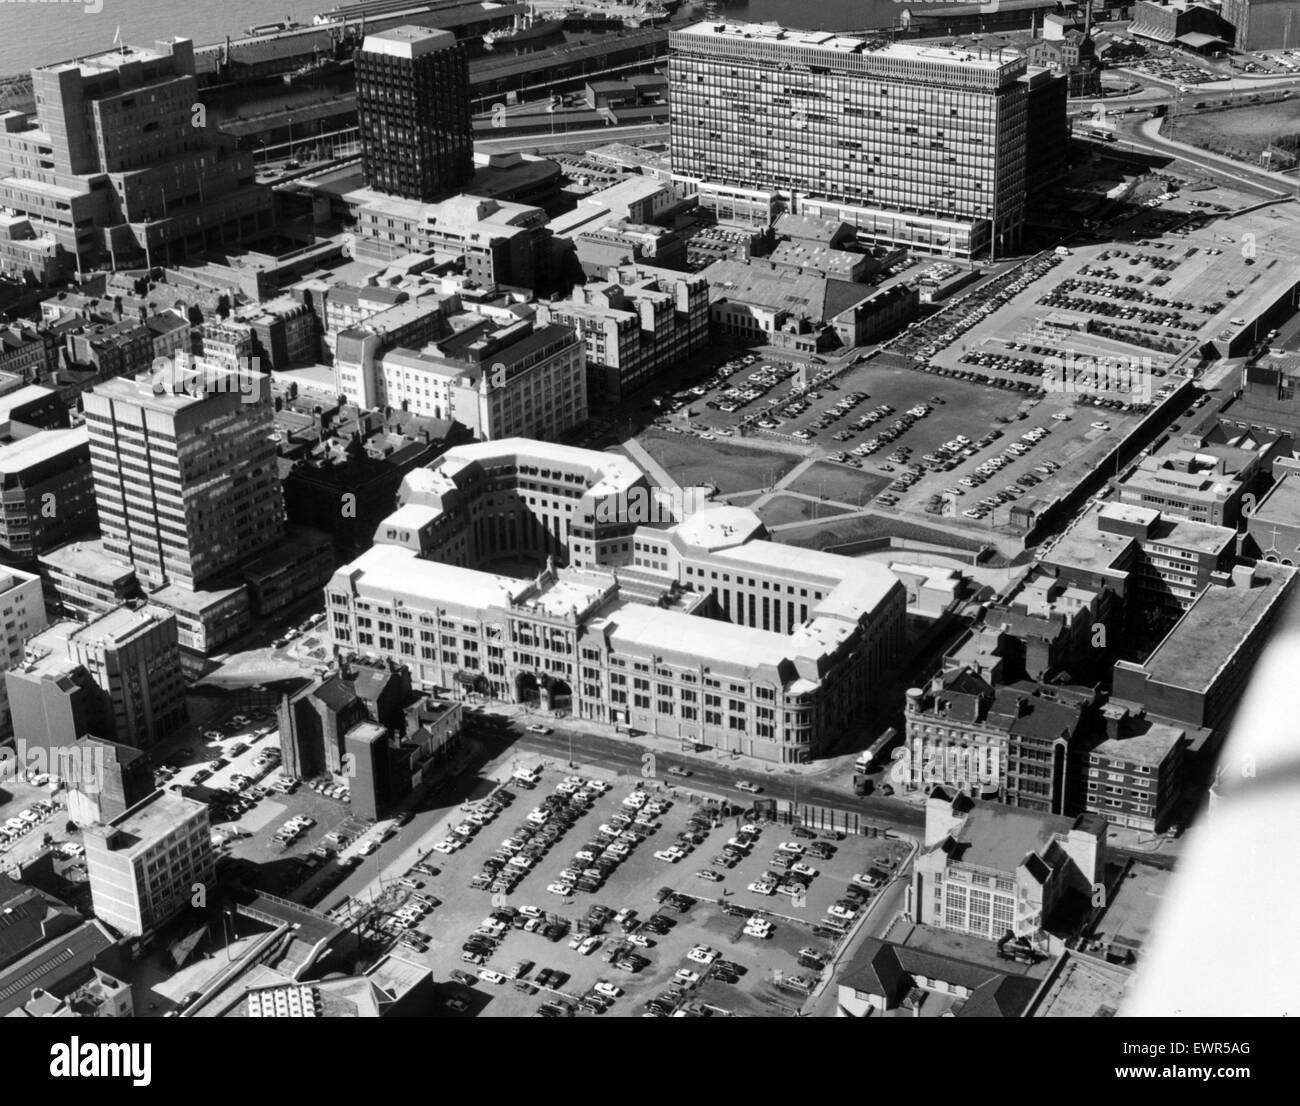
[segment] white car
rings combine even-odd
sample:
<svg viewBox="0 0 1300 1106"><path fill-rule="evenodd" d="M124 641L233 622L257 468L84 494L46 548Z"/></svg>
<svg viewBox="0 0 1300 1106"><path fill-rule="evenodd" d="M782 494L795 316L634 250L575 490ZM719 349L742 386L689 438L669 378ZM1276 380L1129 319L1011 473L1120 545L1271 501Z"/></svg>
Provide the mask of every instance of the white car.
<svg viewBox="0 0 1300 1106"><path fill-rule="evenodd" d="M529 918L539 918L543 917L544 913L539 907L532 905L523 905L518 908L518 912L522 915Z"/></svg>
<svg viewBox="0 0 1300 1106"><path fill-rule="evenodd" d="M771 923L764 920L758 920L752 919L744 926L744 932L746 935L762 939L770 937L773 931L773 927Z"/></svg>
<svg viewBox="0 0 1300 1106"><path fill-rule="evenodd" d="M1091 428L1100 431L1108 431L1110 427L1108 423L1098 421L1090 424Z"/></svg>
<svg viewBox="0 0 1300 1106"><path fill-rule="evenodd" d="M749 793L761 793L762 787L746 780L740 780L735 783L736 789Z"/></svg>
<svg viewBox="0 0 1300 1106"><path fill-rule="evenodd" d="M453 853L462 847L462 843L448 838L433 845L433 849L438 852L445 854L449 854Z"/></svg>
<svg viewBox="0 0 1300 1106"><path fill-rule="evenodd" d="M855 916L854 912L837 904L828 908L827 914L833 917L842 919L846 921L852 920Z"/></svg>
<svg viewBox="0 0 1300 1106"><path fill-rule="evenodd" d="M720 953L706 946L699 945L692 948L687 955L687 959L706 966L711 964L719 958Z"/></svg>
<svg viewBox="0 0 1300 1106"><path fill-rule="evenodd" d="M638 947L645 948L653 947L654 942L650 939L640 934L632 934L625 938L628 943Z"/></svg>
<svg viewBox="0 0 1300 1106"><path fill-rule="evenodd" d="M552 728L539 724L531 724L526 727L526 732L544 735L548 735L552 733Z"/></svg>
<svg viewBox="0 0 1300 1106"><path fill-rule="evenodd" d="M687 985L693 985L699 982L701 977L698 973L685 969L678 969L674 975L674 981Z"/></svg>
<svg viewBox="0 0 1300 1106"><path fill-rule="evenodd" d="M790 871L809 877L814 877L818 875L818 870L810 865L802 862L793 864Z"/></svg>
<svg viewBox="0 0 1300 1106"><path fill-rule="evenodd" d="M478 974L478 978L485 982L495 984L503 984L506 980L506 976L499 972L489 969L482 969Z"/></svg>
<svg viewBox="0 0 1300 1106"><path fill-rule="evenodd" d="M655 858L663 862L674 863L678 862L684 854L675 849L658 850L653 854Z"/></svg>
<svg viewBox="0 0 1300 1106"><path fill-rule="evenodd" d="M573 888L572 884L561 882L553 882L547 886L546 890L550 893L560 896L566 897L572 893Z"/></svg>
<svg viewBox="0 0 1300 1106"><path fill-rule="evenodd" d="M871 889L874 889L880 886L882 881L877 877L859 873L852 876L852 882L856 885Z"/></svg>
<svg viewBox="0 0 1300 1106"><path fill-rule="evenodd" d="M599 994L612 999L620 997L624 993L622 989L612 984L603 981L599 981L594 984L593 989Z"/></svg>
<svg viewBox="0 0 1300 1106"><path fill-rule="evenodd" d="M802 856L805 850L803 846L796 842L783 842L778 847L779 851Z"/></svg>
<svg viewBox="0 0 1300 1106"><path fill-rule="evenodd" d="M596 935L592 935L585 938L578 947L580 954L585 956L590 955L602 944L602 938Z"/></svg>
<svg viewBox="0 0 1300 1106"><path fill-rule="evenodd" d="M648 796L643 792L639 791L634 791L622 800L622 805L626 808L639 810L645 805L648 800Z"/></svg>
<svg viewBox="0 0 1300 1106"><path fill-rule="evenodd" d="M769 881L763 881L753 882L748 885L748 890L755 893L763 895L772 895L775 890L775 884Z"/></svg>

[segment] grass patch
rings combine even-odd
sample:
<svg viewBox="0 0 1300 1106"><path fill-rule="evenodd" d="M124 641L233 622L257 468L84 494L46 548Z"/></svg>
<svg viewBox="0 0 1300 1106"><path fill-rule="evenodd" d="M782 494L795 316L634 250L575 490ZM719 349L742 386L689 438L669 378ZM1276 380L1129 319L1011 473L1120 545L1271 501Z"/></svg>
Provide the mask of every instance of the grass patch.
<svg viewBox="0 0 1300 1106"><path fill-rule="evenodd" d="M714 484L721 494L763 488L779 480L799 463L800 458L787 454L734 445L724 441L707 442L690 435L649 431L638 439L647 452L682 486Z"/></svg>
<svg viewBox="0 0 1300 1106"><path fill-rule="evenodd" d="M842 510L796 496L780 495L774 497L756 511L765 524L770 527L820 518L832 517L839 514L844 514Z"/></svg>
<svg viewBox="0 0 1300 1106"><path fill-rule="evenodd" d="M1215 152L1257 155L1279 138L1286 135L1300 133L1300 102L1294 97L1288 100L1220 110L1186 110L1177 117L1173 134L1176 139ZM1167 122L1161 135L1170 133ZM1206 102L1216 102L1207 95Z"/></svg>
<svg viewBox="0 0 1300 1106"><path fill-rule="evenodd" d="M858 470L831 462L818 462L807 469L793 482L788 486L788 490L856 505L874 496L891 482L890 477L863 470Z"/></svg>
<svg viewBox="0 0 1300 1106"><path fill-rule="evenodd" d="M899 537L973 552L990 543L930 529L901 519L873 515L853 517L816 524L800 530L783 532L780 536L782 542L804 548L824 550L829 547L874 538Z"/></svg>

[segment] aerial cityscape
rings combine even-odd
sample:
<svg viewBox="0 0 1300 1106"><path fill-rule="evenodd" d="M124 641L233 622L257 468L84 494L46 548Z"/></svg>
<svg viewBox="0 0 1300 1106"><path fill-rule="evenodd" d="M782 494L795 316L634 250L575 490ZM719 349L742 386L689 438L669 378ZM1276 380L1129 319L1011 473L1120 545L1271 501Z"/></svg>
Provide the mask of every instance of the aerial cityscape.
<svg viewBox="0 0 1300 1106"><path fill-rule="evenodd" d="M149 1042L168 1018L1082 1018L1281 1017L1293 1012L1294 957L1282 935L1298 862L1275 842L1294 805L1293 642L1300 552L1300 6L1287 0L1022 0L918 4L604 0L369 0L320 11L208 10L90 0L22 11L30 68L0 76L0 576L6 645L0 695L0 1016L134 1019L98 1035ZM1214 1045L1121 1031L1095 1060L1110 1078L1250 1079L1249 1042L1220 1026ZM152 1076L72 1037L41 1062L57 1075Z"/></svg>

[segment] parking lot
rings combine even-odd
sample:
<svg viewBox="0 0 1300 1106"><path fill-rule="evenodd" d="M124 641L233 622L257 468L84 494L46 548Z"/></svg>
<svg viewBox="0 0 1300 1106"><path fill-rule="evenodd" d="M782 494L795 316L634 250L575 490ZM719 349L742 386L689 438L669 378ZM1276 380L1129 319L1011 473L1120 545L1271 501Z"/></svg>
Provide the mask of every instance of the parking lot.
<svg viewBox="0 0 1300 1106"><path fill-rule="evenodd" d="M321 792L308 783L288 782L279 770L280 756L274 712L266 707L240 709L231 705L200 725L195 736L156 756L155 783L208 804L219 870L243 860L262 866L245 870L259 888L286 896L318 870L341 845L322 840L330 833L340 831L345 842L363 834L367 824L351 817L347 788L333 781L315 781Z"/></svg>
<svg viewBox="0 0 1300 1106"><path fill-rule="evenodd" d="M651 1001L660 1013L785 1015L801 1005L840 934L857 912L850 898L869 901L874 890L862 884L886 880L906 854L905 843L880 839L821 840L810 832L752 822L660 780L641 785L539 768L523 780L507 779L493 802L468 803L421 843L422 864L402 877L411 882L389 911L391 932L404 934L403 954L428 963L437 979L452 981L445 989L449 1012L495 1016L565 1016L606 1010L616 1016L640 1016ZM623 993L602 998L592 989L601 981ZM523 858L516 877L499 882L515 857ZM434 907L409 909L415 895L425 896ZM409 921L393 922L405 902ZM850 892L855 874L865 878Z"/></svg>

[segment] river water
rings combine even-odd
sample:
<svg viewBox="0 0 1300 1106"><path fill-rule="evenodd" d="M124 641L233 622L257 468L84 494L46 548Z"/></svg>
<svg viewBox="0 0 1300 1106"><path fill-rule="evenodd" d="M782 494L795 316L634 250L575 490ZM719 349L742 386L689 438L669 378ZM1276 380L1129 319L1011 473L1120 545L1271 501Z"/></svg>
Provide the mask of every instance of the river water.
<svg viewBox="0 0 1300 1106"><path fill-rule="evenodd" d="M200 45L218 42L228 34L241 35L250 25L270 23L290 18L309 24L312 16L334 5L332 0L224 0L220 3L195 3L185 0L55 0L0 0L0 74L13 75L35 66L52 63L110 48L119 27L123 42L149 46L159 37L188 36ZM722 5L727 19L759 22L773 20L808 29L849 30L891 25L904 7L894 0L727 0ZM688 5L702 12L703 5Z"/></svg>

